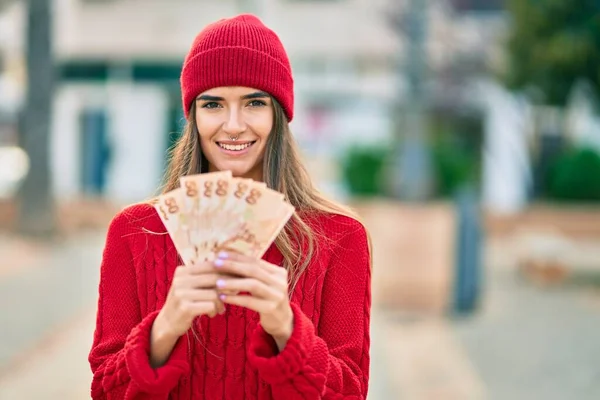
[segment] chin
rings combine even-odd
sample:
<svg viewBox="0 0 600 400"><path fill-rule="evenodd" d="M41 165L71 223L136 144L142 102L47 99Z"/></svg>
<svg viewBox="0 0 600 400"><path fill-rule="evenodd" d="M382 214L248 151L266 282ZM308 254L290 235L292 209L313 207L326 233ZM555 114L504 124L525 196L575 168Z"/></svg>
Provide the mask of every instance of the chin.
<svg viewBox="0 0 600 400"><path fill-rule="evenodd" d="M228 169L231 171L233 177L244 177L248 175L249 175L249 171L245 169L231 168Z"/></svg>
<svg viewBox="0 0 600 400"><path fill-rule="evenodd" d="M252 174L252 168L245 166L240 165L236 165L236 163L223 163L219 165L217 165L218 170L222 171L227 170L231 171L233 177L244 177Z"/></svg>

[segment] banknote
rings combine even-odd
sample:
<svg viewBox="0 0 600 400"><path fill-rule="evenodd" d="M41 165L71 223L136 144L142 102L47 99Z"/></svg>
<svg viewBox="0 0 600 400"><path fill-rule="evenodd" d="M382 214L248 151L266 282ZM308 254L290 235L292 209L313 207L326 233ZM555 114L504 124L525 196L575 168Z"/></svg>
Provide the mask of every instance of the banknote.
<svg viewBox="0 0 600 400"><path fill-rule="evenodd" d="M293 205L286 202L283 194L269 188L265 183L245 178L234 178L229 171L184 176L180 180L180 188L159 196L154 205L175 245L186 265L214 259L220 250L234 251L261 258L295 212Z"/></svg>
<svg viewBox="0 0 600 400"><path fill-rule="evenodd" d="M192 220L189 214L182 212L183 208L183 189L179 188L165 194L158 196L154 204L154 206L172 240L174 245L182 259L185 265L190 265L196 260L196 251L190 239L193 228L191 224Z"/></svg>
<svg viewBox="0 0 600 400"><path fill-rule="evenodd" d="M285 204L281 194L253 181L243 183L249 186L243 193L238 193L236 208L231 214L231 224L228 228L228 235L220 238L217 250L229 250L255 256L266 250L274 239L274 232L279 226L283 227L282 218L286 221L291 216L280 210Z"/></svg>
<svg viewBox="0 0 600 400"><path fill-rule="evenodd" d="M270 219L268 223L263 225L265 240L262 241L262 246L258 248L257 252L251 255L261 259L272 243L283 229L295 212L295 208L291 204L282 202L274 218Z"/></svg>

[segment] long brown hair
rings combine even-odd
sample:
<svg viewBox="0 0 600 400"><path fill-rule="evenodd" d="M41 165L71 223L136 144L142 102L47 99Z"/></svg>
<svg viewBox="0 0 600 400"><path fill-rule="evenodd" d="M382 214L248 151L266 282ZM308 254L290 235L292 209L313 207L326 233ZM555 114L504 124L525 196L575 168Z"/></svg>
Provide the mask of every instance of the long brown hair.
<svg viewBox="0 0 600 400"><path fill-rule="evenodd" d="M284 258L284 265L288 270L290 281L290 294L317 250L318 241L327 239L314 224L308 223L303 216L310 216L318 213L343 215L358 219L353 211L323 196L314 186L302 162L297 144L290 131L287 119L282 108L276 100L272 98L274 113L273 128L268 137L263 162L263 180L269 188L280 191L296 210L286 227L275 240L276 245ZM202 152L199 135L195 120L195 103L190 110L182 135L171 152L169 165L161 192L165 193L179 187L181 176L208 172L208 164Z"/></svg>

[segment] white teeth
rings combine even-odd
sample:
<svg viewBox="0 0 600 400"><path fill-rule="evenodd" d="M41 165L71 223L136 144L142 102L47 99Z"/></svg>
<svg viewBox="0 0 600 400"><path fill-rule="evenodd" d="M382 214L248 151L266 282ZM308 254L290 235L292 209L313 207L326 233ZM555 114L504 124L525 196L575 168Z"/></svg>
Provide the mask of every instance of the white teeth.
<svg viewBox="0 0 600 400"><path fill-rule="evenodd" d="M219 143L219 146L227 150L234 151L240 151L248 147L253 143L249 143L238 145L232 145Z"/></svg>

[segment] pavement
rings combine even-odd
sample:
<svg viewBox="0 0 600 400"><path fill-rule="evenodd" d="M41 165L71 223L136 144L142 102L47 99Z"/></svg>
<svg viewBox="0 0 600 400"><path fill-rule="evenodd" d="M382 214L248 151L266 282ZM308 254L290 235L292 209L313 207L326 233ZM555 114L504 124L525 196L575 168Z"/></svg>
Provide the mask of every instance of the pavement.
<svg viewBox="0 0 600 400"><path fill-rule="evenodd" d="M0 237L0 252L3 256L0 262L0 328L0 375L0 400L49 399L89 399L89 384L91 380L87 358L92 339L99 274L99 266L104 238L103 233L80 233L82 234L49 244L38 243L6 236Z"/></svg>
<svg viewBox="0 0 600 400"><path fill-rule="evenodd" d="M514 259L505 243L488 242L485 253L486 284L481 309L469 316L461 317L405 312L374 306L372 320L372 368L369 400L396 399L400 400L559 399L600 399L600 342L597 338L600 327L600 289L588 279L576 280L550 287L540 287L520 278L514 267ZM94 325L99 266L104 238L101 232L76 235L50 246L31 243L20 243L18 239L0 236L0 328L0 396L0 400L28 399L71 400L88 398L91 375L87 361Z"/></svg>
<svg viewBox="0 0 600 400"><path fill-rule="evenodd" d="M90 385L92 376L87 359L94 328L95 316L95 309L89 309L74 319L61 326L60 331L52 334L27 352L28 356L21 359L11 366L0 379L0 400L36 400L40 399L57 400L90 399Z"/></svg>
<svg viewBox="0 0 600 400"><path fill-rule="evenodd" d="M538 284L515 272L515 254L504 245L491 243L487 251L487 280L483 309L477 315L452 321L452 331L485 386L490 399L528 400L533 399L558 400L583 400L600 399L600 341L597 336L600 329L600 270L591 271L587 268L574 268L569 278L565 281L551 285Z"/></svg>

